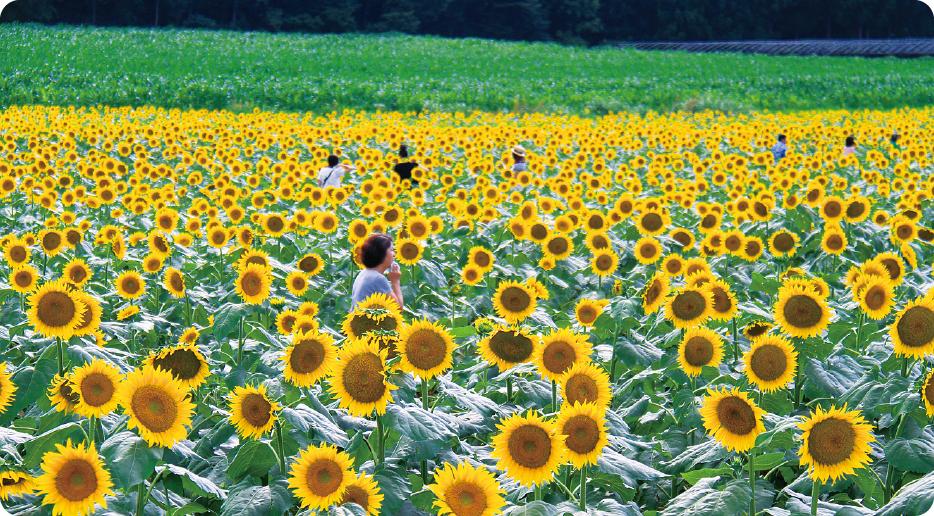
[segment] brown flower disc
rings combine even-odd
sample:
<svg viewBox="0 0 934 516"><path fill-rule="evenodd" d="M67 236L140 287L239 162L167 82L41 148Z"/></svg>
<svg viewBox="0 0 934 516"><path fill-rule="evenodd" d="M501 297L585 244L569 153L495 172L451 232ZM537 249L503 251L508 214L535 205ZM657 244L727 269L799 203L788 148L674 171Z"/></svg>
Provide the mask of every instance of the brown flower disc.
<svg viewBox="0 0 934 516"><path fill-rule="evenodd" d="M717 405L717 417L721 425L732 434L737 435L746 435L755 429L756 425L755 413L748 402L737 396L731 396L721 399Z"/></svg>
<svg viewBox="0 0 934 516"><path fill-rule="evenodd" d="M934 339L934 312L923 306L913 306L904 313L899 320L896 329L899 339L903 345L913 348L922 347L930 344Z"/></svg>
<svg viewBox="0 0 934 516"><path fill-rule="evenodd" d="M551 457L551 439L547 432L539 426L531 424L527 424L514 429L511 433L507 442L510 458L521 466L531 469L538 469L545 465Z"/></svg>
<svg viewBox="0 0 934 516"><path fill-rule="evenodd" d="M855 450L856 432L848 421L834 417L816 423L810 430L808 438L808 452L818 464L826 466L838 464L847 461Z"/></svg>
<svg viewBox="0 0 934 516"><path fill-rule="evenodd" d="M756 377L766 382L774 381L779 378L786 372L788 365L787 358L782 349L772 344L768 344L759 347L755 350L750 358L750 368Z"/></svg>

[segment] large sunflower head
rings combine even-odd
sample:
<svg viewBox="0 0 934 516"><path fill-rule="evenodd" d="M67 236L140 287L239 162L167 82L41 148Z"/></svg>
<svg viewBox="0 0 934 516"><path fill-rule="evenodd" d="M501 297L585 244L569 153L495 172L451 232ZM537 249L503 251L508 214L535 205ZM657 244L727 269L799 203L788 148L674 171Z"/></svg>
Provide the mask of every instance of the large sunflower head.
<svg viewBox="0 0 934 516"><path fill-rule="evenodd" d="M572 405L576 403L594 403L600 406L608 406L611 399L611 393L608 375L603 371L589 362L579 362L572 366L559 380L564 402Z"/></svg>
<svg viewBox="0 0 934 516"><path fill-rule="evenodd" d="M498 315L507 320L511 325L520 322L530 315L535 310L536 304L536 295L534 291L525 285L521 283L513 281L507 281L500 284L493 298L493 303Z"/></svg>
<svg viewBox="0 0 934 516"><path fill-rule="evenodd" d="M619 259L616 253L608 249L595 251L590 263L593 273L600 278L603 278L612 275L617 269L619 265Z"/></svg>
<svg viewBox="0 0 934 516"><path fill-rule="evenodd" d="M6 501L12 496L19 497L25 495L32 494L36 487L35 479L25 471L7 470L0 472L0 500Z"/></svg>
<svg viewBox="0 0 934 516"><path fill-rule="evenodd" d="M81 287L87 283L93 275L93 271L88 266L84 260L76 258L67 263L63 270L63 277L67 279L69 283L77 287Z"/></svg>
<svg viewBox="0 0 934 516"><path fill-rule="evenodd" d="M186 291L185 277L180 270L173 267L170 267L165 270L163 283L167 291L173 296L177 298L184 298Z"/></svg>
<svg viewBox="0 0 934 516"><path fill-rule="evenodd" d="M130 270L122 272L114 281L115 286L119 295L125 299L131 300L136 299L144 295L146 290L145 281L139 273Z"/></svg>
<svg viewBox="0 0 934 516"><path fill-rule="evenodd" d="M542 250L545 256L550 258L555 261L563 260L570 256L574 249L574 245L573 242L569 236L562 234L555 234L542 245Z"/></svg>
<svg viewBox="0 0 934 516"><path fill-rule="evenodd" d="M684 287L673 294L666 302L666 318L670 320L676 328L683 329L693 328L702 324L710 318L713 311L713 296L709 288L705 286L698 287Z"/></svg>
<svg viewBox="0 0 934 516"><path fill-rule="evenodd" d="M380 492L379 486L373 478L362 471L358 476L347 484L346 489L340 501L340 505L352 503L359 505L365 512L369 516L377 516L380 512L381 505L384 497Z"/></svg>
<svg viewBox="0 0 934 516"><path fill-rule="evenodd" d="M29 245L24 241L17 238L13 238L3 248L5 258L9 267L15 267L27 264L30 259L30 254Z"/></svg>
<svg viewBox="0 0 934 516"><path fill-rule="evenodd" d="M576 363L589 361L591 350L586 336L575 333L567 329L558 329L542 337L542 344L536 348L533 354L533 358L543 378L547 380L556 381L562 376Z"/></svg>
<svg viewBox="0 0 934 516"><path fill-rule="evenodd" d="M452 337L446 329L439 325L425 320L421 320L405 326L401 330L399 340L399 347L401 358L400 365L403 371L409 372L423 379L431 379L449 369L452 363L452 354L454 346Z"/></svg>
<svg viewBox="0 0 934 516"><path fill-rule="evenodd" d="M346 343L339 353L339 358L329 382L332 389L339 398L339 407L347 409L353 416L362 417L370 415L374 410L379 414L384 414L391 399L391 391L399 387L388 382L385 373L386 351L380 351L378 343L371 339L361 339Z"/></svg>
<svg viewBox="0 0 934 516"><path fill-rule="evenodd" d="M853 290L863 312L871 319L876 320L880 320L889 314L894 304L894 289L892 283L886 279L875 275L869 275L857 282L856 286Z"/></svg>
<svg viewBox="0 0 934 516"><path fill-rule="evenodd" d="M242 440L251 438L258 439L264 434L270 431L276 419L276 414L282 407L276 402L270 400L267 396L265 384L258 387L248 385L244 387L237 386L229 397L229 403L230 411L229 420L235 427Z"/></svg>
<svg viewBox="0 0 934 516"><path fill-rule="evenodd" d="M805 338L818 335L827 327L833 313L827 304L825 299L812 290L802 286L790 286L779 289L779 301L774 306L774 319L784 332L791 336Z"/></svg>
<svg viewBox="0 0 934 516"><path fill-rule="evenodd" d="M501 508L505 505L504 492L492 473L481 467L475 467L467 462L463 462L457 466L447 463L433 475L435 483L428 486L438 499L434 503L439 515L450 514L454 516L495 516L501 512Z"/></svg>
<svg viewBox="0 0 934 516"><path fill-rule="evenodd" d="M422 258L424 249L419 240L408 238L401 239L396 242L396 257L399 263L406 265L416 265Z"/></svg>
<svg viewBox="0 0 934 516"><path fill-rule="evenodd" d="M704 327L695 327L686 331L679 347L678 361L685 373L692 377L700 375L704 366L717 367L721 362L723 355L723 345L722 340L716 332Z"/></svg>
<svg viewBox="0 0 934 516"><path fill-rule="evenodd" d="M251 263L240 270L239 275L236 281L236 290L245 303L254 304L260 304L269 297L272 280L270 269L260 265Z"/></svg>
<svg viewBox="0 0 934 516"><path fill-rule="evenodd" d="M636 228L643 236L651 236L658 235L665 232L671 223L669 215L661 210L654 210L650 209L642 212L636 218Z"/></svg>
<svg viewBox="0 0 934 516"><path fill-rule="evenodd" d="M479 349L481 356L490 363L495 364L502 371L521 363L530 361L536 346L537 336L531 335L519 329L498 328L480 342Z"/></svg>
<svg viewBox="0 0 934 516"><path fill-rule="evenodd" d="M533 412L525 416L513 415L497 426L501 432L492 439L493 450L490 455L498 460L498 468L507 472L510 477L527 486L534 484L540 485L550 480L565 459L566 450L561 438L556 435L554 423L543 419Z"/></svg>
<svg viewBox="0 0 934 516"><path fill-rule="evenodd" d="M734 388L717 391L709 389L702 406L699 411L704 421L704 426L711 435L725 448L731 451L746 452L754 446L757 435L765 430L762 420L765 412L749 399L745 393Z"/></svg>
<svg viewBox="0 0 934 516"><path fill-rule="evenodd" d="M79 400L79 394L72 389L71 382L72 373L66 373L64 376L56 375L53 378L47 392L48 397L57 412L73 412Z"/></svg>
<svg viewBox="0 0 934 516"><path fill-rule="evenodd" d="M847 238L844 232L836 226L831 226L826 229L821 240L821 247L825 253L833 255L840 255L847 249Z"/></svg>
<svg viewBox="0 0 934 516"><path fill-rule="evenodd" d="M34 292L29 299L29 318L38 333L50 338L56 337L66 340L72 336L75 329L80 325L85 308L84 304L72 294L63 280L47 283Z"/></svg>
<svg viewBox="0 0 934 516"><path fill-rule="evenodd" d="M190 425L195 406L189 401L184 385L167 371L150 367L144 367L129 373L119 386L118 395L120 403L130 417L126 427L138 430L139 434L151 447L172 447L175 442L186 437L185 425Z"/></svg>
<svg viewBox="0 0 934 516"><path fill-rule="evenodd" d="M927 298L920 298L910 302L898 313L894 322L890 327L890 335L894 343L894 350L896 354L915 358L921 358L934 352L934 300Z"/></svg>
<svg viewBox="0 0 934 516"><path fill-rule="evenodd" d="M12 404L13 396L16 389L11 379L11 375L7 370L7 363L5 362L0 363L0 414L6 411L8 407Z"/></svg>
<svg viewBox="0 0 934 516"><path fill-rule="evenodd" d="M301 297L307 289L309 285L307 277L302 271L292 271L285 279L287 289L296 297Z"/></svg>
<svg viewBox="0 0 934 516"><path fill-rule="evenodd" d="M334 447L330 445L311 446L300 452L296 462L292 465L289 486L300 500L302 507L318 510L326 509L332 505L340 503L347 490L347 486L354 480L355 476L352 470L353 461L345 452L340 452Z"/></svg>
<svg viewBox="0 0 934 516"><path fill-rule="evenodd" d="M562 407L555 424L557 434L563 438L567 451L567 455L576 468L580 468L596 463L602 453L603 448L608 444L607 431L605 424L606 407L590 403L582 404L578 402L572 405L566 403Z"/></svg>
<svg viewBox="0 0 934 516"><path fill-rule="evenodd" d="M783 388L794 377L797 360L797 353L792 345L783 337L774 335L767 335L754 340L749 351L744 355L745 373L750 382L764 392L769 392Z"/></svg>
<svg viewBox="0 0 934 516"><path fill-rule="evenodd" d="M713 299L712 310L711 315L713 319L723 321L731 319L736 313L738 309L737 304L728 284L721 280L713 280L707 287L711 292Z"/></svg>
<svg viewBox="0 0 934 516"><path fill-rule="evenodd" d="M50 256L56 256L62 249L65 243L64 237L62 233L56 230L42 230L38 236L38 240L44 252Z"/></svg>
<svg viewBox="0 0 934 516"><path fill-rule="evenodd" d="M773 235L770 240L770 249L773 256L781 258L782 257L789 257L795 255L795 248L797 244L797 236L785 230L780 230Z"/></svg>
<svg viewBox="0 0 934 516"><path fill-rule="evenodd" d="M15 268L9 275L9 283L14 290L23 294L29 294L38 288L38 282L39 274L36 268L30 265L22 265Z"/></svg>
<svg viewBox="0 0 934 516"><path fill-rule="evenodd" d="M483 273L492 270L496 260L495 254L487 248L480 246L473 246L468 253L468 263L473 265Z"/></svg>
<svg viewBox="0 0 934 516"><path fill-rule="evenodd" d="M583 326L588 327L592 326L602 313L603 309L609 302L605 300L597 300L586 298L582 298L577 303L575 307L575 315L577 322Z"/></svg>
<svg viewBox="0 0 934 516"><path fill-rule="evenodd" d="M662 258L662 248L660 243L654 237L646 236L639 239L636 243L633 251L637 260L641 263L646 265L654 263Z"/></svg>
<svg viewBox="0 0 934 516"><path fill-rule="evenodd" d="M889 279L893 286L900 286L904 280L905 272L905 264L901 257L894 253L882 253L875 257L872 262L879 265L886 274L887 279Z"/></svg>
<svg viewBox="0 0 934 516"><path fill-rule="evenodd" d="M85 417L100 417L114 411L118 405L117 391L122 376L117 368L110 364L98 359L84 366L76 368L71 376L70 384L71 390L79 395L74 411Z"/></svg>
<svg viewBox="0 0 934 516"><path fill-rule="evenodd" d="M194 342L188 343L182 342L181 344L166 348L158 352L151 353L144 361L144 365L164 370L168 372L177 380L189 389L195 389L205 382L210 373L209 366L203 354L199 351ZM186 334L182 334L184 339L187 334L190 339L190 334L186 329ZM197 333L193 336L197 339Z"/></svg>
<svg viewBox="0 0 934 516"><path fill-rule="evenodd" d="M852 474L858 469L870 462L870 443L875 441L870 424L866 423L858 411L847 411L845 406L841 409L835 407L826 412L819 405L816 410L798 426L804 432L801 438L802 444L798 452L802 465L807 465L812 479L825 481L829 479L836 480L848 474Z"/></svg>
<svg viewBox="0 0 934 516"><path fill-rule="evenodd" d="M330 335L317 332L299 332L294 334L292 344L285 350L285 356L280 359L285 362L284 378L291 383L303 387L307 387L331 374L331 372L336 364L337 354L333 339Z"/></svg>
<svg viewBox="0 0 934 516"><path fill-rule="evenodd" d="M56 451L46 453L42 459L43 475L36 479L36 489L40 495L44 495L43 504L52 506L53 516L74 515L80 516L93 513L95 504L106 507L105 495L113 495L111 478L93 444L87 447L72 445L70 438L64 445L56 444Z"/></svg>

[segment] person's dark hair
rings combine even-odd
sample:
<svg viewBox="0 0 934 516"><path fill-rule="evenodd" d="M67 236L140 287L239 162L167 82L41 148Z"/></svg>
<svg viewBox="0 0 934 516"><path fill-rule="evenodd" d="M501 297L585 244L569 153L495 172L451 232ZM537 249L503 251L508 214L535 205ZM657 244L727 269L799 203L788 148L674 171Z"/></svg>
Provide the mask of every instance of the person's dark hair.
<svg viewBox="0 0 934 516"><path fill-rule="evenodd" d="M786 136L783 134L779 134L777 139L779 140L777 141L782 141L786 140Z"/></svg>
<svg viewBox="0 0 934 516"><path fill-rule="evenodd" d="M408 158L409 154L408 153L407 147L405 144L401 144L399 150L399 157L402 158Z"/></svg>
<svg viewBox="0 0 934 516"><path fill-rule="evenodd" d="M328 164L331 168L332 167L336 166L340 161L340 160L337 156L332 154L328 158Z"/></svg>
<svg viewBox="0 0 934 516"><path fill-rule="evenodd" d="M846 147L851 147L855 146L855 138L851 135L852 136L847 136L846 139L845 143Z"/></svg>
<svg viewBox="0 0 934 516"><path fill-rule="evenodd" d="M891 142L896 143L900 136L897 132L894 132L891 137Z"/></svg>
<svg viewBox="0 0 934 516"><path fill-rule="evenodd" d="M366 239L359 249L359 256L360 260L366 268L374 268L381 264L385 259L387 250L392 246L393 242L390 237L381 233L371 235Z"/></svg>

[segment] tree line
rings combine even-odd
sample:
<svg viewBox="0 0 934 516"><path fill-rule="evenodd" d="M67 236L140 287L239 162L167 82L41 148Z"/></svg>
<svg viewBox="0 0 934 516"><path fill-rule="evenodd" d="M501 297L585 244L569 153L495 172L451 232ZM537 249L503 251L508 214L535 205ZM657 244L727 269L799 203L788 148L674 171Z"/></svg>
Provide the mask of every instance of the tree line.
<svg viewBox="0 0 934 516"><path fill-rule="evenodd" d="M695 0L688 2L681 0L325 0L19 0L5 7L1 22L11 21L109 26L176 27L279 32L341 33L354 32L385 32L532 41L555 41L566 44L592 45L618 41L697 41L754 39L844 39L934 37L934 13L920 0Z"/></svg>

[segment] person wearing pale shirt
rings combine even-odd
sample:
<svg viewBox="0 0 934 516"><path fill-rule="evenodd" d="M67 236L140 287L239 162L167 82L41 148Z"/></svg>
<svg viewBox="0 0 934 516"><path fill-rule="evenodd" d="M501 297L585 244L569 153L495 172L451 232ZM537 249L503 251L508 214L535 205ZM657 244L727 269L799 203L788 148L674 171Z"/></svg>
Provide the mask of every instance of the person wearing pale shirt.
<svg viewBox="0 0 934 516"><path fill-rule="evenodd" d="M851 135L846 137L844 150L842 155L845 156L852 155L856 154L856 144L854 136Z"/></svg>
<svg viewBox="0 0 934 516"><path fill-rule="evenodd" d="M352 165L340 164L340 158L333 154L328 157L328 166L320 169L317 174L318 187L322 188L331 187L340 188L342 177L346 172L350 172L356 170Z"/></svg>

